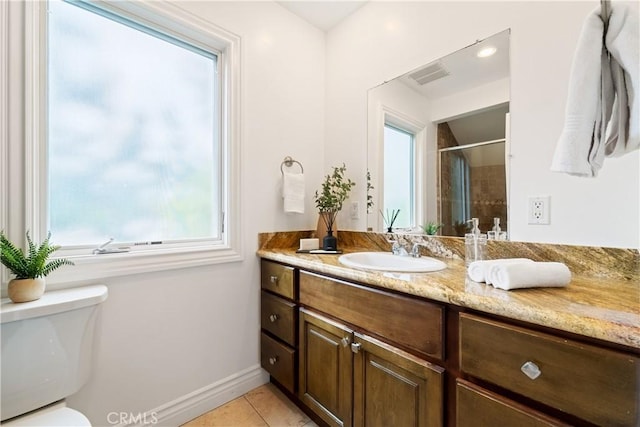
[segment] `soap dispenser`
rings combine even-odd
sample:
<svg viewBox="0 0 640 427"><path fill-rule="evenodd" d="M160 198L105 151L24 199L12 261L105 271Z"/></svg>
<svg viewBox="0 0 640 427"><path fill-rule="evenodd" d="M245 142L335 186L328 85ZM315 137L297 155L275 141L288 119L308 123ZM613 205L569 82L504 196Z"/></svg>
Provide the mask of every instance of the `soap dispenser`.
<svg viewBox="0 0 640 427"><path fill-rule="evenodd" d="M479 222L478 218L473 218L469 221L466 222L472 222L472 228L471 232L465 234L465 265L468 266L471 262L485 259L486 248L487 244L487 234L482 234L478 226Z"/></svg>
<svg viewBox="0 0 640 427"><path fill-rule="evenodd" d="M500 218L498 217L494 217L494 225L491 231L488 231L488 239L491 240L507 240L507 234L505 231L501 231L500 224Z"/></svg>

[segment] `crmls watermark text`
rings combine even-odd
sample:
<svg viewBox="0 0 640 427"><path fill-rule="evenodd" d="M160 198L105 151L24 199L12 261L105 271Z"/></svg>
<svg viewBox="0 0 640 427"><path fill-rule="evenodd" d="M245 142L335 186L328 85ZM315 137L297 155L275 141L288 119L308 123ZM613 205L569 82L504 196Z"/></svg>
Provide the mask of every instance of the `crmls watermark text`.
<svg viewBox="0 0 640 427"><path fill-rule="evenodd" d="M109 424L114 425L118 424L123 425L137 424L148 425L154 425L158 423L157 413L153 412L149 413L116 412L115 412L109 412L107 415L107 420Z"/></svg>

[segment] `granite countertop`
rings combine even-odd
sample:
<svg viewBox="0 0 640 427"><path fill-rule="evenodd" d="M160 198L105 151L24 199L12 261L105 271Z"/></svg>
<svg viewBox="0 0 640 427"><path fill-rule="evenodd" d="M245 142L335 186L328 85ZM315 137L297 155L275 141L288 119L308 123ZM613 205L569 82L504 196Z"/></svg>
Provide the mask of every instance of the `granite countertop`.
<svg viewBox="0 0 640 427"><path fill-rule="evenodd" d="M552 328L625 346L640 351L640 285L636 279L625 280L621 278L573 274L571 283L565 288L546 288L522 289L507 291L496 289L489 285L475 282L467 277L463 260L458 257L445 258L437 257L447 264L447 270L425 273L396 273L367 271L341 266L336 255L298 254L294 249L263 246L256 252L259 257L348 280L384 288L530 323ZM354 252L373 249L370 247L350 247L344 252Z"/></svg>

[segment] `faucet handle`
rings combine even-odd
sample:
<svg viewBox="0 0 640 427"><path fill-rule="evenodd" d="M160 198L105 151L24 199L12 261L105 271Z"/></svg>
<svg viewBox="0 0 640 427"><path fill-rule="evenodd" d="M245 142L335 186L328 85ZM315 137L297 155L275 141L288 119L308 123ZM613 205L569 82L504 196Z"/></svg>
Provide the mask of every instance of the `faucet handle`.
<svg viewBox="0 0 640 427"><path fill-rule="evenodd" d="M413 243L413 245L411 251L411 256L417 258L418 258L421 256L420 251L420 244L418 243Z"/></svg>

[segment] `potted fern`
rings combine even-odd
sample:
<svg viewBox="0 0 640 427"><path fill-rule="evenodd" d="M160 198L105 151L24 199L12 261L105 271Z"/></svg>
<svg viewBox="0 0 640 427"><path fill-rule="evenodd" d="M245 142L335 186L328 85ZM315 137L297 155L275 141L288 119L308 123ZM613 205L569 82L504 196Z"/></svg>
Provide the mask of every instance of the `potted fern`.
<svg viewBox="0 0 640 427"><path fill-rule="evenodd" d="M40 245L36 245L32 240L28 232L26 234L28 249L27 253L7 239L4 233L0 231L0 262L12 272L16 277L8 283L8 296L14 302L26 302L39 299L43 295L45 288L45 277L55 270L64 265L74 265L70 260L60 258L48 261L51 254L61 247L50 244L51 233L49 232L46 238Z"/></svg>
<svg viewBox="0 0 640 427"><path fill-rule="evenodd" d="M348 197L352 187L356 183L345 177L346 167L344 163L341 167L333 167L333 171L330 175L326 175L321 187L320 192L316 191L314 197L316 207L319 212L320 218L326 227L326 234L323 239L323 250L337 250L337 240L333 233L335 226L335 221L337 214L342 208L344 202ZM322 228L319 223L318 231ZM321 237L320 232L317 237Z"/></svg>

